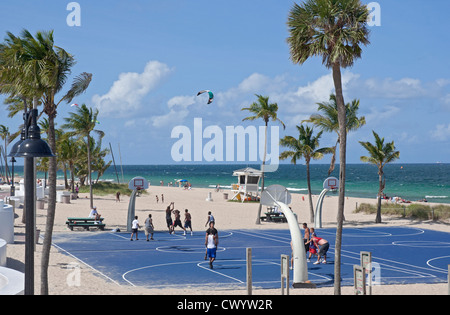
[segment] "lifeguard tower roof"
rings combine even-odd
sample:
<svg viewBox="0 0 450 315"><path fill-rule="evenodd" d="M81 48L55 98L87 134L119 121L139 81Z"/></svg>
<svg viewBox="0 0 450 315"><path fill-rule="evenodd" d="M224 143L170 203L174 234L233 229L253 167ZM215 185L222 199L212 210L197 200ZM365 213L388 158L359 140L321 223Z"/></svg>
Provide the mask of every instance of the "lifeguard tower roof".
<svg viewBox="0 0 450 315"><path fill-rule="evenodd" d="M262 175L262 171L261 170L257 170L253 168L247 167L247 168L236 170L233 172L233 176L248 175L260 176Z"/></svg>

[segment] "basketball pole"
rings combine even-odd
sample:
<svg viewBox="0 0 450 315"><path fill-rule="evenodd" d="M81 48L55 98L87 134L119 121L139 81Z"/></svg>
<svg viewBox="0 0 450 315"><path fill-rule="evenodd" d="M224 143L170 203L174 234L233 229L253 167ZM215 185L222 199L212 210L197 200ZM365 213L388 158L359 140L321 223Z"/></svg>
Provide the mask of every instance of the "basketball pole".
<svg viewBox="0 0 450 315"><path fill-rule="evenodd" d="M298 222L296 217L287 204L291 204L291 195L283 185L271 185L265 189L261 196L260 203L261 205L272 206L278 206L286 217L288 223L292 241L293 263L293 288L314 288L317 286L309 281L308 280L308 272L305 247Z"/></svg>
<svg viewBox="0 0 450 315"><path fill-rule="evenodd" d="M127 227L127 232L132 232L132 221L134 220L135 214L135 204L137 191L138 190L134 189L131 194L128 208Z"/></svg>

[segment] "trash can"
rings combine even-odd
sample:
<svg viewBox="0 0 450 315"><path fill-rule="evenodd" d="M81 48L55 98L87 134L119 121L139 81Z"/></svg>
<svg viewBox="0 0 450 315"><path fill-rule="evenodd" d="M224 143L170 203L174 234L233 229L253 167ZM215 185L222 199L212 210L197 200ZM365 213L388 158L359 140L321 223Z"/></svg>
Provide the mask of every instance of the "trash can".
<svg viewBox="0 0 450 315"><path fill-rule="evenodd" d="M223 193L223 198L226 200L228 200L228 193Z"/></svg>
<svg viewBox="0 0 450 315"><path fill-rule="evenodd" d="M42 232L38 229L36 229L35 232L35 243L38 244L39 244L40 232Z"/></svg>
<svg viewBox="0 0 450 315"><path fill-rule="evenodd" d="M63 195L62 198L62 203L69 204L70 204L70 195Z"/></svg>
<svg viewBox="0 0 450 315"><path fill-rule="evenodd" d="M40 209L44 209L44 200L37 200L36 203L37 208Z"/></svg>

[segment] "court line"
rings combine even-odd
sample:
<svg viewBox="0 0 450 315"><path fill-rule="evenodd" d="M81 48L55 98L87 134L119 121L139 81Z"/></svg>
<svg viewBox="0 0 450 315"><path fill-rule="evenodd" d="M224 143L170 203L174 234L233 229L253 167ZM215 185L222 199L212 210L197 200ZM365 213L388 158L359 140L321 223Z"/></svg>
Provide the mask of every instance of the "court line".
<svg viewBox="0 0 450 315"><path fill-rule="evenodd" d="M449 272L445 269L441 268L431 265L431 263L430 262L434 260L445 258L450 258L450 256L439 256L441 257L437 257L430 259L426 262L428 266L429 266L434 269L438 269L436 270L443 272L445 274L446 274Z"/></svg>
<svg viewBox="0 0 450 315"><path fill-rule="evenodd" d="M216 270L204 267L205 266L201 266L201 264L206 264L209 262L201 262L197 263L197 266L201 268L214 273L230 279L237 281L239 283L246 283L240 280L222 273L216 271ZM227 260L227 262L236 261L243 261L241 260Z"/></svg>
<svg viewBox="0 0 450 315"><path fill-rule="evenodd" d="M79 258L69 252L58 245L54 243L52 243L52 247L53 246L60 250L64 252L68 255L81 263L85 265L91 269L95 272L99 273L102 276L119 286L121 286L119 283L114 280L103 273L96 269Z"/></svg>
<svg viewBox="0 0 450 315"><path fill-rule="evenodd" d="M198 260L196 261L181 262L167 263L152 265L150 265L133 269L130 270L122 274L122 279L134 287L136 287L136 285L127 279L126 278L127 275L133 272L151 268L168 266L172 265L189 264L193 264L198 263Z"/></svg>

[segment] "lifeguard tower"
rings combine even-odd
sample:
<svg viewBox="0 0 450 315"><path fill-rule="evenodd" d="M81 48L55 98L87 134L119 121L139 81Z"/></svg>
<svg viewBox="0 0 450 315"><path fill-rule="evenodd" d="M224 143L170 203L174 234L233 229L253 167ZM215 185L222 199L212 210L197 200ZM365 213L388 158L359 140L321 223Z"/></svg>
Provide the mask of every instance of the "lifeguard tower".
<svg viewBox="0 0 450 315"><path fill-rule="evenodd" d="M259 182L262 175L262 171L248 167L246 168L233 171L233 176L238 176L238 184L233 184L231 189L234 197L230 200L237 200L242 202L247 201L258 200L260 196L259 186Z"/></svg>

